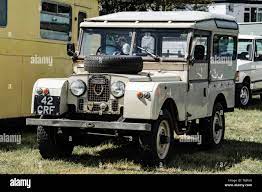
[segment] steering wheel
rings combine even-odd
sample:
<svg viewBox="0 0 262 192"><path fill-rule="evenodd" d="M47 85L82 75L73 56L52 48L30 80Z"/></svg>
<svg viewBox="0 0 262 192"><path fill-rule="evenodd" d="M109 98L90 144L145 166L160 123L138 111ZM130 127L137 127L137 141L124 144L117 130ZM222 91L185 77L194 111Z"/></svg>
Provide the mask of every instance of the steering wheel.
<svg viewBox="0 0 262 192"><path fill-rule="evenodd" d="M115 50L112 55L119 55L123 54L123 50L122 52L121 48L117 47L119 46L109 44L105 46L107 50L107 47L111 47L115 48ZM96 55L101 55L102 53L102 49L101 51L102 47L101 45L97 50L96 53Z"/></svg>

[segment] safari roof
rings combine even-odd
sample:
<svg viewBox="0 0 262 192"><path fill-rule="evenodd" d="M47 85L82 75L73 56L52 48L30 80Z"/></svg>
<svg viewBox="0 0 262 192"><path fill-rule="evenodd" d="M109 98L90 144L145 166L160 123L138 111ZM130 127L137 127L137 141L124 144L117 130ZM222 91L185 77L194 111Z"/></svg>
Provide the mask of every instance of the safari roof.
<svg viewBox="0 0 262 192"><path fill-rule="evenodd" d="M176 22L195 22L213 19L220 19L232 21L235 21L235 18L231 16L214 14L209 12L193 11L176 11L156 12L151 11L147 12L122 12L91 18L87 19L87 21L119 21L117 22L123 21L128 22L137 21L149 21L153 22L155 21L160 22L158 21L165 22L171 21Z"/></svg>
<svg viewBox="0 0 262 192"><path fill-rule="evenodd" d="M229 33L234 33L238 32L238 25L236 22L234 17L226 15L213 14L213 13L197 11L176 11L158 12L151 11L147 12L121 12L87 19L79 26L84 27L121 28L190 28L206 30L215 31L225 31L225 30Z"/></svg>

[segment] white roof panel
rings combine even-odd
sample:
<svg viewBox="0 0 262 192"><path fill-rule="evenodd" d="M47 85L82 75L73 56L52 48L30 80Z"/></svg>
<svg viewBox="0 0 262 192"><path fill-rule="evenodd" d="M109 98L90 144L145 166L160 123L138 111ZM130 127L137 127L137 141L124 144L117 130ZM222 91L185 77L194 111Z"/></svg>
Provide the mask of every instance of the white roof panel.
<svg viewBox="0 0 262 192"><path fill-rule="evenodd" d="M214 14L209 12L193 11L172 11L158 12L151 11L147 12L120 12L102 16L87 19L87 21L105 21L120 22L137 21L146 22L155 21L162 22L160 21L187 22L194 22L212 19L220 19L232 21L235 21L235 18L231 16L226 15Z"/></svg>
<svg viewBox="0 0 262 192"><path fill-rule="evenodd" d="M239 37L239 39L262 39L262 36L252 35L246 35L240 34Z"/></svg>

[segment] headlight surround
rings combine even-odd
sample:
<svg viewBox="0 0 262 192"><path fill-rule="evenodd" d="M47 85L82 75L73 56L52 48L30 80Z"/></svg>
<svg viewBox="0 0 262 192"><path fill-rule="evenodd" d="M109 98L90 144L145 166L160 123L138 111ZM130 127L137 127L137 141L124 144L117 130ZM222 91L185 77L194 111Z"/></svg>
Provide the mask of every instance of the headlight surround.
<svg viewBox="0 0 262 192"><path fill-rule="evenodd" d="M111 86L111 92L114 97L119 98L123 96L125 92L125 83L124 83L121 81L116 81L118 82L114 82Z"/></svg>
<svg viewBox="0 0 262 192"><path fill-rule="evenodd" d="M78 97L81 96L86 92L87 88L85 82L84 82L81 80L77 80L73 81L70 85L70 90L73 95Z"/></svg>

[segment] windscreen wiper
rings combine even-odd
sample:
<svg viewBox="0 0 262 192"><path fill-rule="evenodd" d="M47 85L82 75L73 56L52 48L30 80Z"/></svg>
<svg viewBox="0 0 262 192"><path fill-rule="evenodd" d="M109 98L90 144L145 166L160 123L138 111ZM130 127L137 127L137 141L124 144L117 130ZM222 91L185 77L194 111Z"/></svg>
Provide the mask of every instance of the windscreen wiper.
<svg viewBox="0 0 262 192"><path fill-rule="evenodd" d="M156 61L160 62L158 61L160 61L160 57L148 51L147 49L137 46L137 48L138 48L143 51L144 51Z"/></svg>

